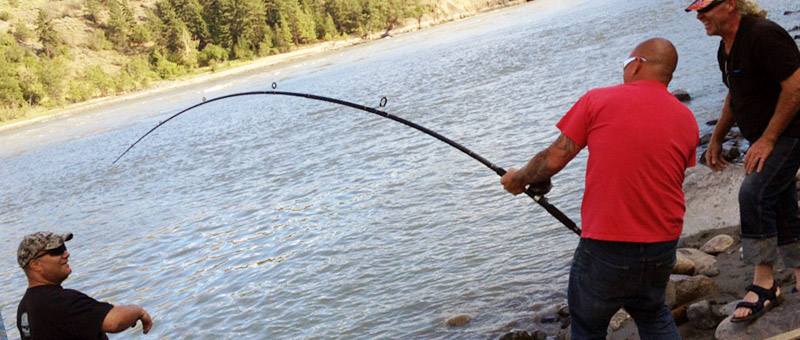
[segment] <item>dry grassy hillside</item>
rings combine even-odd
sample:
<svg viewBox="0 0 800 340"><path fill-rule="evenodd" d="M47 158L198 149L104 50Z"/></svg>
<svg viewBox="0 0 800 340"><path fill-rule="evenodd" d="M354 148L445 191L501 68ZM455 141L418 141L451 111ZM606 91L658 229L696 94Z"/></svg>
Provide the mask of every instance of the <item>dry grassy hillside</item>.
<svg viewBox="0 0 800 340"><path fill-rule="evenodd" d="M0 32L12 33L19 25L26 25L31 34L24 44L34 48L42 48L34 33L37 14L40 8L44 9L49 12L54 19L55 26L64 42L75 52L70 56L71 61L78 65L101 64L106 71L114 71L116 66L122 64L120 54L113 50L100 50L93 48L95 36L100 32L98 25L86 18L85 0L69 0L57 1L35 0L8 0L0 3L0 13L6 12L8 16L6 20L0 20ZM425 16L423 20L429 22L442 22L472 15L484 9L507 5L509 1L499 0L428 0L432 12ZM130 0L129 4L133 7L136 19L142 22L147 21L147 13L158 0ZM101 12L98 21L101 25L107 21L107 12ZM416 25L415 19L407 19L403 23L410 26Z"/></svg>

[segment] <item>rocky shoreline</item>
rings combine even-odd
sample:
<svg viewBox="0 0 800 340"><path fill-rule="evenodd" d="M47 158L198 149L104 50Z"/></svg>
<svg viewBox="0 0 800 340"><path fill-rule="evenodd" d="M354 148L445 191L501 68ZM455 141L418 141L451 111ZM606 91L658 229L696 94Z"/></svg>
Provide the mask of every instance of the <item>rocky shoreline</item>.
<svg viewBox="0 0 800 340"><path fill-rule="evenodd" d="M688 170L684 187L687 205L683 234L679 241L678 260L667 289L667 304L672 310L682 338L687 340L742 339L764 339L800 329L800 313L795 312L800 306L800 293L791 294L794 283L793 270L784 268L780 261L776 266L776 279L781 287L783 302L752 323L742 324L732 324L729 320L737 302L744 296L746 287L752 282L753 276L752 268L744 264L741 258L740 232L737 197L738 188L744 175L744 167L740 164L732 164L720 172L714 172L699 164ZM504 333L498 338L502 340L553 339L569 339L568 312L565 306L554 306L552 315L539 316L533 323L544 326L538 329L515 329ZM607 340L639 340L638 332L632 319L622 310L612 319ZM469 323L471 317L461 314L450 319L445 326L456 327Z"/></svg>

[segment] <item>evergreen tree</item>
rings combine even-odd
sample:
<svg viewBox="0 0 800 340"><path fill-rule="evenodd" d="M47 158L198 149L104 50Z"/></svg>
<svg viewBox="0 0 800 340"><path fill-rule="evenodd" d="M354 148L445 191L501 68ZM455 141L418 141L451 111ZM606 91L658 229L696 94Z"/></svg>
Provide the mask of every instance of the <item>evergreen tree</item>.
<svg viewBox="0 0 800 340"><path fill-rule="evenodd" d="M322 37L326 40L330 40L339 35L332 17L329 12L328 14L327 12L324 23L322 27L323 36Z"/></svg>
<svg viewBox="0 0 800 340"><path fill-rule="evenodd" d="M295 9L295 14L294 16L295 20L293 26L293 37L295 44L307 43L316 41L316 25L307 5L298 5Z"/></svg>
<svg viewBox="0 0 800 340"><path fill-rule="evenodd" d="M63 42L55 28L53 21L48 12L40 8L37 15L36 24L37 26L36 31L39 37L39 41L42 43L44 52L50 57L54 56L56 52Z"/></svg>
<svg viewBox="0 0 800 340"><path fill-rule="evenodd" d="M279 16L279 23L276 29L276 46L282 51L288 51L293 45L293 39L292 30L289 23L284 14L280 13Z"/></svg>
<svg viewBox="0 0 800 340"><path fill-rule="evenodd" d="M207 43L212 43L208 25L203 17L203 8L198 0L171 0L171 4L178 18L185 23L192 35L194 40L198 40L200 49L204 48Z"/></svg>
<svg viewBox="0 0 800 340"><path fill-rule="evenodd" d="M106 38L110 41L119 49L124 50L130 47L130 38L133 33L136 24L132 9L128 5L127 0L123 0L123 2L119 4L118 0L108 0L109 14L109 20L106 31Z"/></svg>

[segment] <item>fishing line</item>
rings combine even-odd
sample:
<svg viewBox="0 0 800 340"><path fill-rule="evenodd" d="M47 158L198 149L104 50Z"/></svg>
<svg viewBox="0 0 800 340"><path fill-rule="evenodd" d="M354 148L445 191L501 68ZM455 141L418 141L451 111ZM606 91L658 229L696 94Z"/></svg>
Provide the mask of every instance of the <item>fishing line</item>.
<svg viewBox="0 0 800 340"><path fill-rule="evenodd" d="M398 122L429 135L457 149L483 164L502 177L507 171L463 146L427 128L402 118L377 109L338 99L310 94L280 91L275 91L277 84L273 82L272 87L273 91L256 91L236 93L218 97L201 102L185 109L173 115L162 121L138 139L113 161L112 165L114 164L143 139L161 126L178 116L188 111L200 106L223 99L241 96L256 95L276 95L298 97L337 104L372 113ZM549 213L577 235L581 235L581 229L568 217L562 212L554 206L542 195L534 193L531 188L526 188L525 193L541 206ZM386 106L387 102L387 97L382 97L379 104L381 108Z"/></svg>

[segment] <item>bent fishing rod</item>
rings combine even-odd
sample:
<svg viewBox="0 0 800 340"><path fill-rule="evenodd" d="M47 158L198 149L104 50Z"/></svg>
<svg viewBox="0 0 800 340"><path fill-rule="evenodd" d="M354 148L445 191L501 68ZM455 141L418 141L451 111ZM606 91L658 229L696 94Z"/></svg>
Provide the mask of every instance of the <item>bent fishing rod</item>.
<svg viewBox="0 0 800 340"><path fill-rule="evenodd" d="M273 91L256 91L236 93L222 96L207 100L187 108L173 115L162 121L138 139L132 144L120 155L112 162L112 166L137 144L156 129L180 115L197 107L216 101L239 96L260 95L274 95L298 97L332 103L372 113L395 121L415 129L431 136L455 148L473 158L492 170L501 177L505 174L506 170L498 166L463 146L442 135L422 126L402 118L377 109L338 99L310 94L280 91L275 91L277 86L274 82L272 85ZM548 201L543 195L535 193L529 186L524 192L569 229L580 236L581 230L572 220ZM382 97L379 106L384 108L387 102L386 97Z"/></svg>

